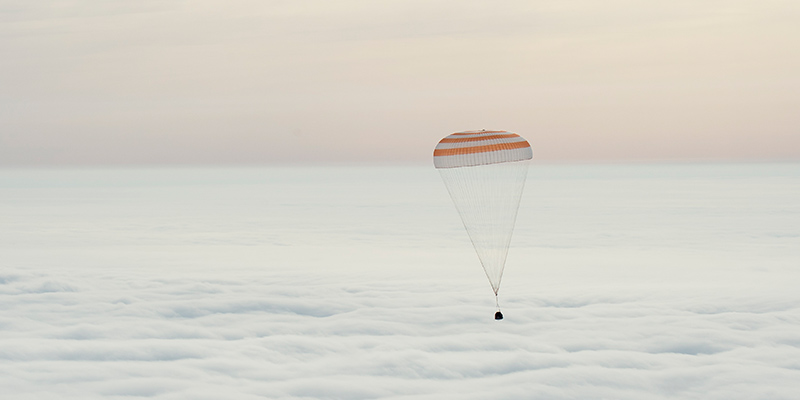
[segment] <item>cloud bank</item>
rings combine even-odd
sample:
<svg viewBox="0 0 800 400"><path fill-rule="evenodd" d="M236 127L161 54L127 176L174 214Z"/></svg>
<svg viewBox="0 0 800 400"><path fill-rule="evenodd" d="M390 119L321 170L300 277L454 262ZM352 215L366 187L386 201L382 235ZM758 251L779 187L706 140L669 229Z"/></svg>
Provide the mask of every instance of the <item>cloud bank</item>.
<svg viewBox="0 0 800 400"><path fill-rule="evenodd" d="M328 276L308 284L284 277L257 274L222 280L113 277L54 273L42 276L20 273L3 277L0 361L4 391L16 398L113 398L125 396L161 398L336 398L340 399L395 398L446 398L661 399L674 398L749 399L756 398L791 399L799 392L800 312L797 295L762 295L750 299L733 293L683 297L673 293L615 294L592 292L562 292L556 297L522 293L504 301L507 319L499 323L491 320L492 309L471 293L458 291L455 280L450 287L418 282L353 282Z"/></svg>
<svg viewBox="0 0 800 400"><path fill-rule="evenodd" d="M798 248L798 170L796 165L573 167L533 167L500 294L506 320L493 321L494 298L434 169L401 168L6 171L0 174L0 251L0 388L11 398L317 399L794 399L800 391L800 296L796 291Z"/></svg>

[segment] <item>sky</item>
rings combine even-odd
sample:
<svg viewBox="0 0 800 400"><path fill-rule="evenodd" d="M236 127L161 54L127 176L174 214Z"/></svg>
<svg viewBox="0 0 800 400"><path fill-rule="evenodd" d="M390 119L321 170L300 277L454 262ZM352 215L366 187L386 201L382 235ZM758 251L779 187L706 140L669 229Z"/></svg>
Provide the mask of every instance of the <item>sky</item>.
<svg viewBox="0 0 800 400"><path fill-rule="evenodd" d="M738 1L501 1L254 1L44 1L0 0L0 166L106 165L427 163L436 141L452 132L475 129L502 129L519 133L533 144L536 159L549 162L699 160L800 160L800 3L792 0Z"/></svg>

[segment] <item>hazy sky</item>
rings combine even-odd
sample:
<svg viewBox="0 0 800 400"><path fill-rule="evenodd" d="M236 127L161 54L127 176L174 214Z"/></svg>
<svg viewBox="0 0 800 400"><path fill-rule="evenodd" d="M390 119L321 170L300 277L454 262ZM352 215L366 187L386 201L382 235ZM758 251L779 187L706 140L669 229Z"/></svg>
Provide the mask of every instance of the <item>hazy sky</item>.
<svg viewBox="0 0 800 400"><path fill-rule="evenodd" d="M562 1L238 1L56 1L0 0L0 165L232 163L429 162L435 142L451 132L473 129L503 129L520 133L533 143L536 159L548 161L800 159L800 3L796 1Z"/></svg>

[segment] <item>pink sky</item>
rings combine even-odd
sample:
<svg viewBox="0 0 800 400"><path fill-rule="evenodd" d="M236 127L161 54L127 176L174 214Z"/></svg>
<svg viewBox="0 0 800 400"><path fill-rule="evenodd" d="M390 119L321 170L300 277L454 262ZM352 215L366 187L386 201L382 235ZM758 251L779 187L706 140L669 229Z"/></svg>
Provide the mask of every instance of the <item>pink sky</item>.
<svg viewBox="0 0 800 400"><path fill-rule="evenodd" d="M452 132L475 129L502 129L519 133L532 143L536 160L551 162L681 160L800 160L800 1L505 1L198 1L32 2L0 1L0 166L32 165L179 164L274 164L392 162L429 162L435 142Z"/></svg>

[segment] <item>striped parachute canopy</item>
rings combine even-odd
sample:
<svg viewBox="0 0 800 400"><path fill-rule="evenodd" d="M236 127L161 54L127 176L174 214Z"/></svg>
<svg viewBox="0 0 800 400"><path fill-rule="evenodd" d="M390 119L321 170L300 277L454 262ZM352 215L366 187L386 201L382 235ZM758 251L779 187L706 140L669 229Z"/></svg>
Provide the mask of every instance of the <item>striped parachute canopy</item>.
<svg viewBox="0 0 800 400"><path fill-rule="evenodd" d="M475 249L496 296L498 292L525 182L529 163L533 156L531 146L525 139L514 133L503 131L491 131L481 130L454 133L441 140L436 147L433 155L434 165L440 173Z"/></svg>

